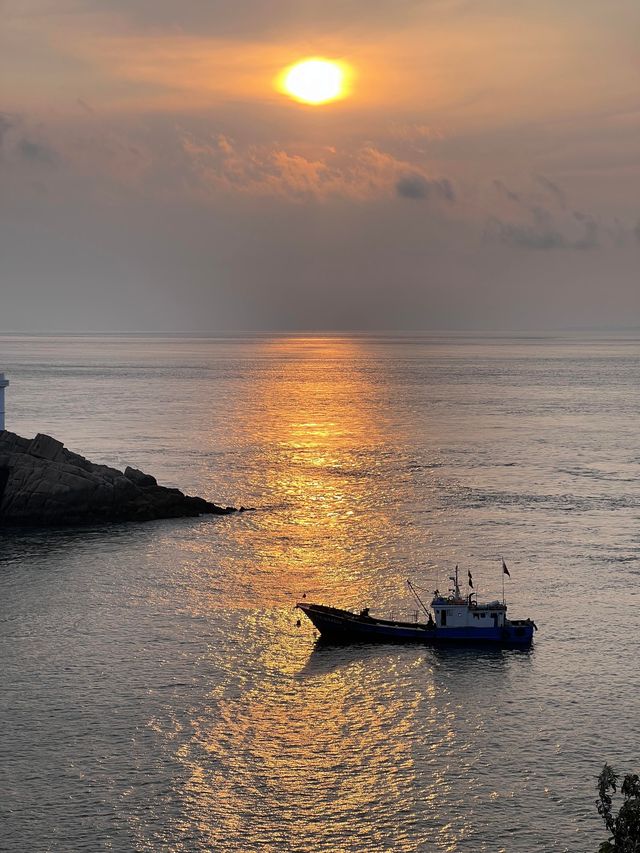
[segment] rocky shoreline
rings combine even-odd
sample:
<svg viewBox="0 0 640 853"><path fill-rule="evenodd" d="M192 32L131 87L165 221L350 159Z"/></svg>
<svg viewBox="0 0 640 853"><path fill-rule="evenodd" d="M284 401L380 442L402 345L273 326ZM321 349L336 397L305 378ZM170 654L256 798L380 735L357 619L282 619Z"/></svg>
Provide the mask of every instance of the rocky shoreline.
<svg viewBox="0 0 640 853"><path fill-rule="evenodd" d="M197 516L203 514L227 515L236 511L235 507L223 507L198 497L185 495L180 490L159 485L154 477L129 466L124 472L108 466L96 464L65 448L62 442L43 434L27 439L5 430L0 432L0 527L38 527L78 525L108 522L139 521Z"/></svg>

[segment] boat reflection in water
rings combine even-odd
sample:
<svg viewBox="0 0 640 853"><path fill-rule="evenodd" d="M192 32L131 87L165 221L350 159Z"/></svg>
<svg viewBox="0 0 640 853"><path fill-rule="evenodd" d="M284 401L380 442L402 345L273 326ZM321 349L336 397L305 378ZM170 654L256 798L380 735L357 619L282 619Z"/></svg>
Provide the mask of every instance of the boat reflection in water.
<svg viewBox="0 0 640 853"><path fill-rule="evenodd" d="M367 607L359 613L323 605L308 603L300 603L296 606L301 609L325 638L344 641L394 642L415 642L433 644L444 644L461 643L469 645L528 646L532 641L535 624L531 619L507 620L507 606L505 602L494 601L483 604L473 600L473 592L464 597L460 593L457 565L453 578L454 585L446 597L435 591L430 611L423 603L411 582L407 581L418 602L428 617L427 622L408 622L372 617Z"/></svg>
<svg viewBox="0 0 640 853"><path fill-rule="evenodd" d="M502 673L499 677L504 677L504 671L511 661L529 658L533 653L533 646L502 647L496 644L487 644L476 648L463 644L434 644L425 648L416 643L406 650L406 655L411 656L411 663L428 669L434 680L433 688L436 692L438 688L437 678L442 677L446 683L452 678L473 680L480 666L486 672ZM397 643L358 641L344 642L319 635L316 640L305 663L296 674L296 678L301 680L327 677L340 670L357 665L378 667L390 655L402 654Z"/></svg>

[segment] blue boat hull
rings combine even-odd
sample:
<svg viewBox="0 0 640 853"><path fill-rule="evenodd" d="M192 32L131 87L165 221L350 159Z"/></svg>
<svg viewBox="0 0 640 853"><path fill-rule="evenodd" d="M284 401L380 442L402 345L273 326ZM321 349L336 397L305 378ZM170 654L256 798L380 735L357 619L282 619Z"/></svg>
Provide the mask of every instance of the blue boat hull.
<svg viewBox="0 0 640 853"><path fill-rule="evenodd" d="M363 616L348 611L320 605L302 603L297 605L315 626L323 638L339 642L411 642L438 645L456 644L519 647L531 645L535 626L531 620L508 621L504 627L473 627L455 628L441 627L424 623L408 623Z"/></svg>

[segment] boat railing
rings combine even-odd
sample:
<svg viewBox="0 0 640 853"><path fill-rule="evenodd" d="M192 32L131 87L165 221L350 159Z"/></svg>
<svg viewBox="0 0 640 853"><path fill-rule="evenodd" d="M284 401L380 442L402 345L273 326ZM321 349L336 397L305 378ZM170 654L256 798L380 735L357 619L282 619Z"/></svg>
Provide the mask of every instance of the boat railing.
<svg viewBox="0 0 640 853"><path fill-rule="evenodd" d="M420 621L424 621L425 615L416 609L404 609L392 608L389 613L388 617L389 621L397 621L418 623Z"/></svg>

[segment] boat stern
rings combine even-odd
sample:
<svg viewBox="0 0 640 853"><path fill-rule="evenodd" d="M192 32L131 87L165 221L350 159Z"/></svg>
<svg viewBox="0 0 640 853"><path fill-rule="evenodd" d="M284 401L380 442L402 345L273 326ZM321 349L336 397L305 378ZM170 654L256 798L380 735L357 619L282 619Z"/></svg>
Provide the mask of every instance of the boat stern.
<svg viewBox="0 0 640 853"><path fill-rule="evenodd" d="M521 620L508 620L505 625L503 631L504 640L510 645L519 646L527 646L532 643L534 631L538 629L532 619L523 619Z"/></svg>

